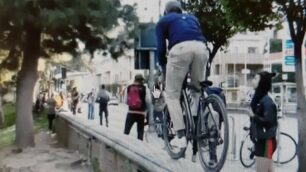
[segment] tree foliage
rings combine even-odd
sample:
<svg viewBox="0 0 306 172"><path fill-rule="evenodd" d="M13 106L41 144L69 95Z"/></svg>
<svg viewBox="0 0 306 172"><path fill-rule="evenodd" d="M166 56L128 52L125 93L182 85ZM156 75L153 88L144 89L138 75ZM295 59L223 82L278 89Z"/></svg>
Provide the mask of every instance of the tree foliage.
<svg viewBox="0 0 306 172"><path fill-rule="evenodd" d="M38 68L38 59L42 57L49 58L53 55L68 52L74 57L79 53L79 40L85 44L85 49L92 57L97 49L111 53L113 58L118 58L130 44L129 40L133 35L137 21L133 5L121 5L120 0L0 0L0 51L7 51L8 55L0 64L0 68L19 69L17 76L17 93L16 110L17 114L16 123L16 145L20 148L34 146L34 135L32 113L32 102L28 100L33 96L34 86L38 77L37 66ZM110 38L108 35L109 31L114 29L120 22L125 25L126 29L116 38Z"/></svg>
<svg viewBox="0 0 306 172"><path fill-rule="evenodd" d="M210 50L210 56L211 60L213 59L220 48L228 43L228 39L232 37L236 33L240 30L238 27L229 21L225 14L223 6L219 0L207 0L203 1L195 0L182 0L182 4L187 11L195 15L198 19L201 25L202 32L207 40L212 46Z"/></svg>
<svg viewBox="0 0 306 172"><path fill-rule="evenodd" d="M125 23L128 31L126 34L131 38L137 18L133 6L127 5L122 6L119 0L88 0L84 1L78 0L0 0L0 48L10 51L8 57L3 62L7 67L16 68L16 63L21 55L25 45L25 26L31 22L40 29L42 36L40 57L49 57L56 53L68 52L74 55L77 54L77 39L85 43L85 49L92 55L96 49L107 50L112 50L114 45L119 45L120 48L115 49L111 52L116 59L127 45L123 39L112 39L107 36L107 32L117 26L120 19Z"/></svg>
<svg viewBox="0 0 306 172"><path fill-rule="evenodd" d="M226 12L226 14L228 18L233 24L238 26L239 28L243 30L247 29L251 31L259 31L264 29L268 27L273 27L278 22L276 22L279 18L280 16L276 13L274 12L276 8L273 8L273 0L267 0L263 1L259 0L220 0L223 5Z"/></svg>

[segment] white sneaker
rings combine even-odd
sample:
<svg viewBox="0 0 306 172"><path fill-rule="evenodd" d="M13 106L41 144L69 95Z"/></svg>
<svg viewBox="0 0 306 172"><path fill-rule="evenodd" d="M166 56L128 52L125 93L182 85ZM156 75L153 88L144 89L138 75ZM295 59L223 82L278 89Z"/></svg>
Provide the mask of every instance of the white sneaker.
<svg viewBox="0 0 306 172"><path fill-rule="evenodd" d="M196 161L196 155L192 155L192 162L195 163Z"/></svg>
<svg viewBox="0 0 306 172"><path fill-rule="evenodd" d="M187 141L185 136L184 136L180 138L178 138L177 136L171 140L171 144L173 147L182 148L182 149L187 147Z"/></svg>

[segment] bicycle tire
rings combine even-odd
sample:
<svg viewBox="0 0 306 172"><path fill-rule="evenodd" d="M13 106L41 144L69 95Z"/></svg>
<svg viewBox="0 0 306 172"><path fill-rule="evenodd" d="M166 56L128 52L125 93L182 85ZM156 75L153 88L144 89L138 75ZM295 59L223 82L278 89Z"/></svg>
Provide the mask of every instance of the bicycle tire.
<svg viewBox="0 0 306 172"><path fill-rule="evenodd" d="M252 160L250 157L253 150L254 152L254 145L250 138L250 134L249 133L241 143L239 157L239 159L241 163L244 167L248 168L252 167L255 163L255 158L254 156ZM242 151L246 150L247 151L246 154ZM247 145L247 143L249 143L252 145ZM248 160L249 162L245 161ZM245 156L247 157L244 157Z"/></svg>
<svg viewBox="0 0 306 172"><path fill-rule="evenodd" d="M185 156L185 152L187 147L183 148L176 152L174 151L172 146L170 142L171 142L171 138L172 140L175 136L175 134L171 128L171 120L169 112L167 107L166 106L163 112L163 128L162 130L163 134L163 138L165 145L166 149L168 153L172 159L179 159Z"/></svg>
<svg viewBox="0 0 306 172"><path fill-rule="evenodd" d="M285 159L287 160L283 160L279 161L279 164L285 164L290 162L296 157L297 153L297 144L293 137L286 133L282 132L280 133L280 137L283 137L279 140L285 140L282 138L289 138L289 140L293 146L294 151L293 155L289 156L290 157ZM240 151L240 161L243 166L247 168L249 168L254 165L255 161L255 157L250 163L248 163L243 159L249 159L241 157L244 156L242 152L242 151L247 148L244 148L247 141L251 142L250 135L249 133L242 142L241 144ZM275 159L277 155L274 153L276 153L278 148L279 148L279 144L274 152L273 157L274 164L275 163L277 163L277 159L276 161ZM245 155L248 157L251 155L249 154ZM288 154L289 153L285 154L288 155ZM253 149L254 145L252 148ZM249 149L248 147L247 149ZM287 148L288 150L288 147Z"/></svg>
<svg viewBox="0 0 306 172"><path fill-rule="evenodd" d="M212 171L220 171L222 168L225 162L227 155L229 139L229 130L227 114L225 106L221 98L216 95L212 94L211 94L204 100L203 104L203 108L200 112L198 117L198 121L197 130L197 138L199 154L199 158L202 166L204 170L209 172ZM223 144L223 148L221 151L221 155L218 162L213 166L211 166L207 163L205 159L204 154L207 154L207 150L205 150L205 147L210 146L206 144L208 143L209 144L208 138L203 138L206 137L201 135L207 131L203 131L203 127L205 127L205 124L203 124L204 113L206 108L210 109L209 104L213 105L214 109L214 111L216 107L216 109L220 119L221 115L223 119L222 123L224 128L223 143L217 145L216 148L217 150L217 147ZM213 117L213 114L211 114L212 110L208 110ZM209 147L209 151L211 151ZM221 134L223 133L218 133Z"/></svg>
<svg viewBox="0 0 306 172"><path fill-rule="evenodd" d="M293 146L294 151L293 155L289 156L289 158L287 158L284 160L279 161L280 164L285 164L290 162L296 157L297 153L297 144L295 140L294 141L293 137L286 133L282 132L280 134L281 139L280 137L280 142L284 143L284 138L288 138L290 140L286 140L290 142L291 142L292 145L291 146ZM281 145L277 145L277 147L274 153L273 158L274 163L277 163L277 160L275 160L276 157L274 156L277 156L277 152ZM286 153L286 158L289 155L288 150ZM286 149L290 148L290 145L289 147L287 143L286 148ZM276 144L280 144L279 142Z"/></svg>

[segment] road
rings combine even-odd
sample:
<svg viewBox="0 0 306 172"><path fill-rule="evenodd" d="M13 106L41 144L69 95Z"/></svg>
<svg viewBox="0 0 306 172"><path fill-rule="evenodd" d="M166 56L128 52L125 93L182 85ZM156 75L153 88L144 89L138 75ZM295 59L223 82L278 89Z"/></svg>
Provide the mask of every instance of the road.
<svg viewBox="0 0 306 172"><path fill-rule="evenodd" d="M254 167L247 169L242 166L239 160L239 150L241 141L244 137L246 133L242 130L243 126L247 126L249 119L246 114L238 113L229 113L230 137L230 141L227 159L222 171L226 172L255 171ZM186 153L186 157L177 161L170 158L166 152L163 141L154 133L151 134L148 134L147 140L143 141L151 145L154 145L154 156L158 156L168 162L171 162L172 165L174 161L184 164L182 171L190 170L195 171L203 171L198 159L196 163L191 163L191 145L189 145ZM127 106L123 104L119 104L118 106L109 106L109 126L108 130L114 133L123 133L125 121L127 110ZM286 117L279 120L281 131L285 132L289 134L297 141L298 135L297 120L293 117ZM298 164L297 157L294 160L287 164L283 165L279 165L275 164L275 171L282 172L286 172L297 171ZM82 113L75 116L83 121L87 119L87 104L81 104L82 109ZM97 127L99 125L98 106L97 104L95 107L95 119L88 122ZM136 125L134 125L129 136L137 139ZM234 139L233 132L235 133L236 137L236 143L234 147L232 144ZM286 151L291 151L283 147L282 155L286 155ZM101 129L106 129L106 127L102 125ZM233 126L233 122L236 124ZM148 128L146 126L145 130Z"/></svg>

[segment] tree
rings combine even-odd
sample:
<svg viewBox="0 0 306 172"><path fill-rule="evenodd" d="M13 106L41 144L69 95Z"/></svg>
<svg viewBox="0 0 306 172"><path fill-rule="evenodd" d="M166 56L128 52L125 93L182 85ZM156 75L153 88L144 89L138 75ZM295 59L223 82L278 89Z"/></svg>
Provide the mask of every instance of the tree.
<svg viewBox="0 0 306 172"><path fill-rule="evenodd" d="M78 41L84 42L86 51L93 57L95 50L100 49L111 53L114 58L118 58L120 54L128 45L125 40L116 39L112 39L107 36L107 33L118 25L119 21L123 21L127 26L129 31L133 30L132 20L136 20L134 9L132 6L126 5L122 6L119 0L24 0L0 0L0 45L1 49L9 51L9 56L1 63L6 67L10 67L14 68L17 62L21 62L21 66L17 78L17 95L16 110L17 114L16 125L16 145L20 148L24 148L30 146L34 146L34 139L32 109L32 102L28 99L32 99L34 86L37 80L38 76L37 70L39 58L49 58L54 54L59 54L65 52L71 53L75 57L77 53ZM115 44L117 48L113 48Z"/></svg>
<svg viewBox="0 0 306 172"><path fill-rule="evenodd" d="M297 111L299 126L299 150L298 154L299 162L299 171L306 171L306 125L306 108L305 89L303 85L302 62L302 49L306 26L306 0L267 0L263 1L253 0L221 0L226 10L228 16L232 22L246 29L253 31L262 30L268 27L272 27L278 21L282 21L285 15L285 20L288 22L290 34L292 40L294 44L295 68L296 72L297 96Z"/></svg>
<svg viewBox="0 0 306 172"><path fill-rule="evenodd" d="M13 78L9 79L9 76L13 74L14 72L15 71L10 71L5 68L3 68L2 64L3 64L6 62L2 63L4 57L7 57L8 53L9 52L0 51L0 128L4 127L5 123L5 116L3 108L3 96L7 93L9 92L9 88L10 88L14 87L14 82ZM7 67L10 68L10 66Z"/></svg>
<svg viewBox="0 0 306 172"><path fill-rule="evenodd" d="M229 21L225 14L225 12L223 7L219 0L207 0L203 1L195 0L181 0L184 8L189 12L195 15L198 19L201 26L202 31L204 35L207 40L212 46L209 50L209 55L211 62L220 48L228 43L228 39L232 37L232 36L239 31L239 28L237 27ZM207 76L209 76L211 72L207 72Z"/></svg>
<svg viewBox="0 0 306 172"><path fill-rule="evenodd" d="M3 107L2 96L1 92L2 92L1 84L0 87L0 127L1 129L4 125L5 121L5 117Z"/></svg>

